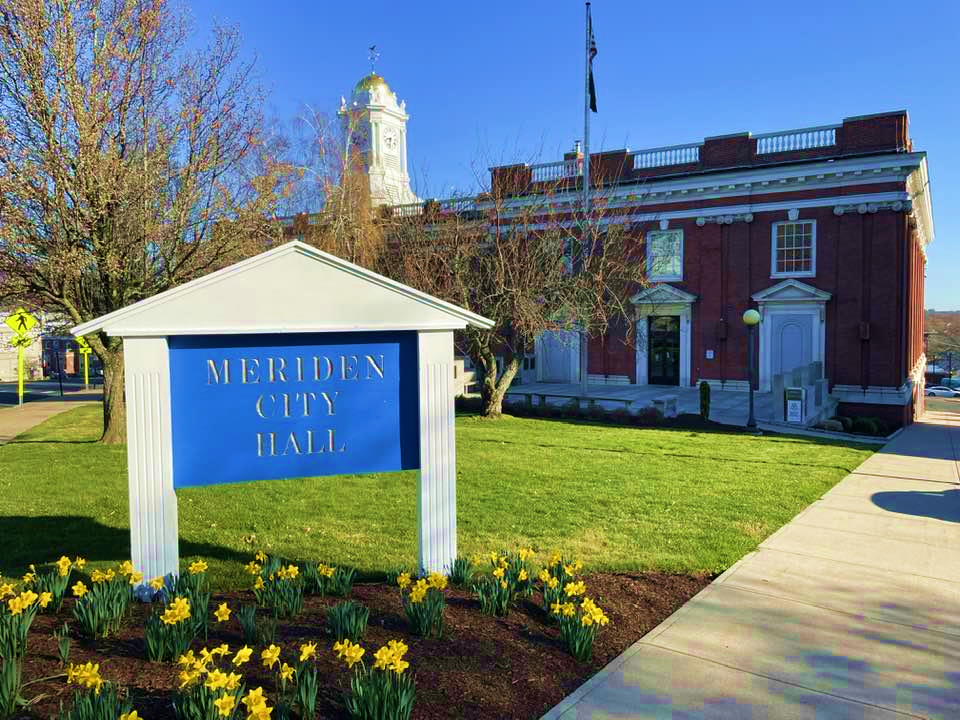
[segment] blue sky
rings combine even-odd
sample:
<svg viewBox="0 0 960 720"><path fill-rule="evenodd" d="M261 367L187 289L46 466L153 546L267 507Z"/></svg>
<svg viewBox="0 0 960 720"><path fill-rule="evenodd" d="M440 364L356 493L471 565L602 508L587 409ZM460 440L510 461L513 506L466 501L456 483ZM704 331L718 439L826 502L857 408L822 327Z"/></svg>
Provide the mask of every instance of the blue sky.
<svg viewBox="0 0 960 720"><path fill-rule="evenodd" d="M697 141L704 137L748 130L755 133L839 122L843 117L900 109L909 110L914 149L927 151L937 239L929 246L926 307L960 310L960 206L960 94L956 90L960 65L960 3L949 0L888 1L724 2L649 3L642 0L595 0L592 6L598 54L594 64L599 112L591 117L591 150L651 147ZM246 52L256 56L261 80L269 92L269 113L282 122L292 121L305 104L332 112L369 68L367 47L375 43L382 54L376 68L408 106L408 154L416 193L428 198L472 190L489 165L520 161L541 162L557 159L583 134L583 65L584 3L574 0L488 0L484 2L279 0L271 3L249 0L190 0L197 33L201 36L214 20L240 26Z"/></svg>

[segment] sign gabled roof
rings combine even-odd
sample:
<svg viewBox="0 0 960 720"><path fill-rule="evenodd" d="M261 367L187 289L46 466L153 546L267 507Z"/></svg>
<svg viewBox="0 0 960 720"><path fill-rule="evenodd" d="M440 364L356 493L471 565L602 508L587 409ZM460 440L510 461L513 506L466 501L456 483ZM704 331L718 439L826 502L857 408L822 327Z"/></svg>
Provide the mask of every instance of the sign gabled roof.
<svg viewBox="0 0 960 720"><path fill-rule="evenodd" d="M752 295L752 299L759 303L794 302L826 302L832 297L831 293L819 289L795 279L786 279Z"/></svg>
<svg viewBox="0 0 960 720"><path fill-rule="evenodd" d="M85 335L99 330L115 336L157 336L199 334L237 334L379 330L454 330L471 325L483 328L493 327L493 321L297 241L293 241L73 328L73 335Z"/></svg>

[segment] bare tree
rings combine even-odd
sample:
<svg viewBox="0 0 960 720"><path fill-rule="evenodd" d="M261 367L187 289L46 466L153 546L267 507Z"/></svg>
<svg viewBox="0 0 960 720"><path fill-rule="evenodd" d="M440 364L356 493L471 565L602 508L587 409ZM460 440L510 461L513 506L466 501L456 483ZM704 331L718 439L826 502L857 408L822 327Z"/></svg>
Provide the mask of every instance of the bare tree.
<svg viewBox="0 0 960 720"><path fill-rule="evenodd" d="M282 194L289 191L289 170L273 162L262 141L262 97L253 80L253 64L241 58L238 32L217 27L207 48L190 51L184 13L166 0L1 0L0 5L0 249L0 299L13 298L67 314L75 324L87 321L202 275L262 249L277 230L267 221ZM125 440L122 341L99 333L88 340L104 366L104 443Z"/></svg>
<svg viewBox="0 0 960 720"><path fill-rule="evenodd" d="M542 185L520 202L501 186L479 196L441 204L427 203L421 216L384 220L389 258L385 265L396 279L497 321L493 330L470 328L463 332L464 350L484 372L481 391L485 416L500 417L504 396L539 334L559 330L580 330L589 335L602 335L613 324L633 318L629 298L645 284L641 245L623 225L602 222L607 215L602 202L595 205L589 217L557 207L557 187ZM497 355L504 359L498 368Z"/></svg>

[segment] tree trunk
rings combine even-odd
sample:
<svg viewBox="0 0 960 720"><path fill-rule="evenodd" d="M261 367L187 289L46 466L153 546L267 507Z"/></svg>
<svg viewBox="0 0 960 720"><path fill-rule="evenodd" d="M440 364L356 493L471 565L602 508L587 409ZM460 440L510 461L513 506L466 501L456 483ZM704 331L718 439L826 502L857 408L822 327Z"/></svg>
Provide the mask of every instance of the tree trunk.
<svg viewBox="0 0 960 720"><path fill-rule="evenodd" d="M126 440L126 412L124 388L124 366L122 341L118 340L115 346L111 344L100 357L103 367L104 374L103 397L104 430L100 441L104 444L124 444Z"/></svg>
<svg viewBox="0 0 960 720"><path fill-rule="evenodd" d="M515 377L520 365L520 356L513 355L499 378L497 377L496 360L492 352L485 352L481 358L485 369L485 374L481 391L483 406L483 416L492 419L500 418L502 414L502 403L506 392Z"/></svg>

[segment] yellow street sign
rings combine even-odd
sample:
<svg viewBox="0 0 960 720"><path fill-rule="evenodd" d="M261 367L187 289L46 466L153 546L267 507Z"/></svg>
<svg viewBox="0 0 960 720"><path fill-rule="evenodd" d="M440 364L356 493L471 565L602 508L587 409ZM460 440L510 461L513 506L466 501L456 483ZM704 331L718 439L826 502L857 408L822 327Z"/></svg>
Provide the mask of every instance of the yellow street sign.
<svg viewBox="0 0 960 720"><path fill-rule="evenodd" d="M36 318L27 312L23 307L17 309L5 319L5 323L18 335L26 335L37 323Z"/></svg>
<svg viewBox="0 0 960 720"><path fill-rule="evenodd" d="M83 348L82 347L79 349L79 353L83 355L89 355L92 351L93 350L89 347Z"/></svg>
<svg viewBox="0 0 960 720"><path fill-rule="evenodd" d="M88 341L82 336L76 336L75 340L81 352L90 352L91 349Z"/></svg>

